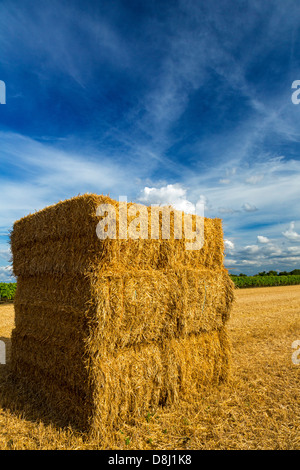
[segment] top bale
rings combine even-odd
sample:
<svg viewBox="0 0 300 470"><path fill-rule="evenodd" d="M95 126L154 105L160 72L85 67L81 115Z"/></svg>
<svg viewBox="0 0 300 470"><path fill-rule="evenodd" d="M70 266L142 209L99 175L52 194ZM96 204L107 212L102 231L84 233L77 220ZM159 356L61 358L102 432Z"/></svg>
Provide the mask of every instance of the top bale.
<svg viewBox="0 0 300 470"><path fill-rule="evenodd" d="M194 215L187 215L170 207L157 208L113 200L107 196L92 194L86 194L63 201L16 221L11 234L11 245L13 257L13 271L15 276L48 273L58 274L73 273L87 274L93 271L113 271L123 269L159 269L204 268L223 269L224 255L223 235L221 219L209 219Z"/></svg>

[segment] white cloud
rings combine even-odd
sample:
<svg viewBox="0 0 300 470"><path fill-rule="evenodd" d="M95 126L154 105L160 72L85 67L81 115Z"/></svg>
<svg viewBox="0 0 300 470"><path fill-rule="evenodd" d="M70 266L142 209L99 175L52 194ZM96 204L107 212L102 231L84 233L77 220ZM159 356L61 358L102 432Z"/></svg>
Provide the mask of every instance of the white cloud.
<svg viewBox="0 0 300 470"><path fill-rule="evenodd" d="M300 247L296 246L298 247L292 246L294 247L288 247L287 251L288 249L288 253L289 252L294 255L296 256L300 256Z"/></svg>
<svg viewBox="0 0 300 470"><path fill-rule="evenodd" d="M226 239L235 238L234 256L229 257L238 261L248 258L236 240L240 239L243 246L251 246L257 237L256 226L267 224L270 238L276 241L283 233L286 240L293 242L300 240L300 236L295 229L294 223L287 229L284 223L288 224L290 220L296 220L300 217L299 196L300 162L282 158L270 158L245 165L235 158L223 164L212 166L204 171L193 171L181 166L177 184L167 184L165 180L159 185L152 178L152 170L156 171L160 164L163 168L164 162L147 153L147 148L143 148L143 164L137 165L135 159L122 157L116 160L109 152L107 155L85 149L81 155L67 148L75 149L71 142L64 141L64 151L57 148L54 144L40 143L16 134L9 134L0 132L1 146L0 155L4 162L14 166L17 174L22 172L22 180L1 180L0 220L1 233L6 231L16 219L63 199L85 192L107 193L116 198L121 194L132 200L139 200L146 203L171 204L175 207L186 212L194 211L197 200L205 204L205 215L209 217L217 217L221 214ZM288 252L286 247L281 254L273 246L273 251L247 252L249 259L255 255L258 263L267 263L273 258L279 266L281 261L295 263L296 253ZM244 182L252 172L259 174L262 170L265 175L263 185L249 185ZM230 185L219 183L228 167L236 170L230 172ZM244 208L236 209L237 204L241 204L241 198L245 201ZM7 251L2 253L3 262L7 263ZM251 227L246 220L249 212L251 216ZM251 212L244 209L260 208ZM258 245L269 245L263 243L257 239ZM260 238L265 235L261 231Z"/></svg>
<svg viewBox="0 0 300 470"><path fill-rule="evenodd" d="M0 260L5 260L3 261L9 262L11 257L11 252L10 247L2 242L0 242Z"/></svg>
<svg viewBox="0 0 300 470"><path fill-rule="evenodd" d="M268 41L259 41L246 51L242 61L236 60L230 51L244 37L256 30L258 17L264 17L268 11L267 3L252 2L247 10L247 15L231 17L235 27L228 27L225 7L216 8L207 4L204 16L202 7L193 2L181 0L179 15L177 9L168 9L168 23L151 18L139 26L145 30L147 40L154 37L155 74L142 64L149 62L144 48L127 41L125 36L119 33L116 25L103 14L92 17L86 12L78 16L78 8L61 5L55 1L54 7L37 7L33 16L27 7L20 7L6 1L0 21L0 43L4 61L11 66L23 61L29 71L39 74L41 83L50 79L49 71L57 73L60 78L71 77L82 86L89 85L89 79L99 68L98 56L117 68L129 66L145 80L135 76L136 82L145 83L143 95L138 98L131 116L134 126L145 131L146 138L135 139L140 133L121 132L122 126L113 127L110 136L117 134L117 143L121 142L126 149L118 160L106 151L96 154L85 148L81 155L71 150L62 151L12 134L9 147L6 134L0 134L2 157L6 154L8 163L24 173L24 178L1 181L0 225L7 227L17 218L58 200L85 192L126 194L135 198L142 187L152 189L152 194L145 195L147 203L154 197L154 203L171 203L185 211L194 210L200 189L210 216L223 215L228 237L238 235L243 245L252 246L251 233L256 236L256 225L267 224L269 237L276 238L284 229L279 224L300 218L299 194L300 162L269 155L257 154L270 130L280 138L299 140L298 122L294 115L282 113L275 94L270 101L260 101L258 93L247 80L247 73L254 60L281 43L283 39L290 38L290 32L295 31L299 22L299 12L294 9L292 15L281 1L275 4L269 20L264 26ZM196 144L199 149L199 167L194 163L189 169L184 162L179 163L165 157L171 153L170 129L187 108L195 91L205 84L206 74L213 71L253 107L231 131L201 137ZM159 193L157 181L145 181L159 168L164 176L171 170L180 184L177 193L167 189L167 183L163 182L165 190ZM272 253L279 253L275 246L268 253L261 234L259 255L264 263ZM293 227L283 232L287 241L299 241L300 236ZM282 104L296 113L298 109L288 105L284 92ZM56 33L49 42L48 29L53 30L54 24ZM235 246L236 255L241 260L241 251ZM82 41L75 41L74 29L78 34ZM31 67L36 61L44 67ZM156 54L163 43L162 55ZM67 138L64 148L71 149ZM212 155L218 155L218 162L213 161ZM236 208L248 200L240 211ZM190 191L179 192L186 186ZM20 42L25 45L21 49L17 46ZM214 104L218 106L218 92ZM133 184L140 177L140 185ZM103 144L99 135L98 143Z"/></svg>
<svg viewBox="0 0 300 470"><path fill-rule="evenodd" d="M253 175L249 177L245 180L246 182L247 183L255 185L256 184L261 181L264 177L264 175L262 175L256 174L258 175Z"/></svg>
<svg viewBox="0 0 300 470"><path fill-rule="evenodd" d="M12 267L10 266L0 266L0 282L15 282L15 279L12 274Z"/></svg>
<svg viewBox="0 0 300 470"><path fill-rule="evenodd" d="M300 266L300 248L293 246L287 246L283 243L279 241L275 243L266 237L262 236L258 236L258 244L254 245L248 245L243 248L236 247L233 253L231 251L231 259L227 259L226 265L229 269L240 266L244 268L248 266L248 271L253 272L255 267L258 273L258 269L269 270L286 270L288 271Z"/></svg>
<svg viewBox="0 0 300 470"><path fill-rule="evenodd" d="M258 210L257 207L248 203L246 203L241 207L245 210L243 211L250 212L254 212Z"/></svg>
<svg viewBox="0 0 300 470"><path fill-rule="evenodd" d="M265 244L270 242L270 241L267 237L259 235L258 234L257 239L258 243Z"/></svg>
<svg viewBox="0 0 300 470"><path fill-rule="evenodd" d="M236 264L237 264L237 260L225 257L225 258L224 262L225 266L230 267Z"/></svg>
<svg viewBox="0 0 300 470"><path fill-rule="evenodd" d="M200 196L196 204L194 204L187 199L187 190L179 184L171 184L159 188L153 187L145 187L141 192L139 199L140 201L149 205L152 204L166 205L170 205L176 209L183 211L187 213L194 213L200 205L205 205L206 199L204 196Z"/></svg>
<svg viewBox="0 0 300 470"><path fill-rule="evenodd" d="M237 167L230 167L232 168L227 168L226 171L226 175L229 176L235 175L237 171Z"/></svg>
<svg viewBox="0 0 300 470"><path fill-rule="evenodd" d="M168 185L160 188L151 187L146 187L142 190L142 194L139 199L143 202L163 204L172 204L172 201L177 200L181 200L179 199L185 200L186 190L178 184L173 185L172 183Z"/></svg>
<svg viewBox="0 0 300 470"><path fill-rule="evenodd" d="M285 237L291 241L296 241L296 242L300 241L300 234L298 234L295 230L295 223L293 220L290 224L289 228L284 232L281 233L285 236L283 237Z"/></svg>
<svg viewBox="0 0 300 470"><path fill-rule="evenodd" d="M219 207L218 210L219 213L222 214L233 214L237 212L238 212L238 211L229 207Z"/></svg>
<svg viewBox="0 0 300 470"><path fill-rule="evenodd" d="M224 243L225 247L229 250L227 251L231 251L234 250L235 246L233 242L230 240L224 239Z"/></svg>
<svg viewBox="0 0 300 470"><path fill-rule="evenodd" d="M222 184L229 184L230 182L230 180L228 179L221 179L218 181Z"/></svg>
<svg viewBox="0 0 300 470"><path fill-rule="evenodd" d="M230 185L222 185L218 182L226 172L226 166L222 164L209 168L205 173L183 172L183 183L190 188L189 193L192 197L201 186L201 191L209 200L209 205L206 216L215 217L221 214L226 224L226 234L229 238L240 234L244 239L246 244L251 244L250 237L256 236L255 231L255 226L268 225L268 235L275 239L282 236L282 232L285 228L284 223L300 218L299 193L300 167L300 161L281 158L271 158L267 158L255 161L247 165L241 160L234 159L231 164L237 169L235 174L231 179ZM259 173L261 169L265 175L263 184L254 185L246 184L245 180L253 171ZM251 228L247 222L247 228L243 229L247 215L251 215ZM237 211L237 203L242 198L245 202L244 207ZM230 222L226 219L230 216Z"/></svg>
<svg viewBox="0 0 300 470"><path fill-rule="evenodd" d="M244 251L252 254L257 253L259 251L259 247L256 245L247 245L249 246L245 246Z"/></svg>
<svg viewBox="0 0 300 470"><path fill-rule="evenodd" d="M262 265L255 260L248 260L244 259L242 260L241 260L240 264L243 265L258 266Z"/></svg>
<svg viewBox="0 0 300 470"><path fill-rule="evenodd" d="M18 134L0 132L1 147L0 156L3 162L9 164L12 172L17 174L22 172L22 179L8 179L0 176L1 193L0 206L0 227L10 228L14 221L30 213L61 200L85 193L110 194L113 198L125 194L130 198L134 196L132 192L137 176L144 177L149 170L146 166L140 169L131 161L122 161L121 157L116 158L108 153L104 154L91 149L86 149L81 155L72 150L62 150L52 145L38 142ZM70 147L74 148L74 142L70 141ZM114 189L116 194L111 194Z"/></svg>

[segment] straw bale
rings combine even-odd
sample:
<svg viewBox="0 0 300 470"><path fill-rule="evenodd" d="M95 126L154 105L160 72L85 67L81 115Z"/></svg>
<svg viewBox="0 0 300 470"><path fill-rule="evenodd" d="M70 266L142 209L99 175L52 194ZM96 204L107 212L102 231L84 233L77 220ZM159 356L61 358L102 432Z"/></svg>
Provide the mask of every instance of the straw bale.
<svg viewBox="0 0 300 470"><path fill-rule="evenodd" d="M55 338L49 338L33 335L26 331L19 329L14 329L12 335L12 366L15 371L18 371L18 362L23 361L36 367L42 370L54 379L66 384L75 389L80 388L84 390L87 388L88 374L88 370L85 366L84 359L86 351L83 342L84 341L62 345L60 341Z"/></svg>
<svg viewBox="0 0 300 470"><path fill-rule="evenodd" d="M103 428L105 426L111 427L119 422L125 421L133 417L137 418L144 417L147 411L152 411L158 407L161 396L162 379L163 371L160 347L154 344L140 344L111 355L103 351L99 351L91 366L94 388L94 411L90 425L95 430Z"/></svg>
<svg viewBox="0 0 300 470"><path fill-rule="evenodd" d="M209 385L218 384L227 380L230 373L231 346L225 326L219 329L200 334L192 334L179 339L175 338L165 342L162 348L162 362L164 367L164 371L161 402L167 405L175 404L179 399L193 400L203 392L203 387Z"/></svg>
<svg viewBox="0 0 300 470"><path fill-rule="evenodd" d="M228 321L232 304L233 286L225 271L215 272L207 271L190 270L181 272L154 272L140 271L138 275L130 272L97 278L94 284L93 301L95 302L96 316L90 329L95 343L108 344L111 349L120 348L140 343L158 342L173 337L178 337L192 333L204 332L219 328Z"/></svg>
<svg viewBox="0 0 300 470"><path fill-rule="evenodd" d="M13 246L13 268L15 276L24 275L49 274L61 275L72 273L85 274L93 270L103 271L109 269L113 270L120 269L143 269L162 270L175 268L181 266L185 268L212 268L217 269L221 267L223 262L223 253L220 248L215 253L207 236L203 250L185 250L183 240L170 240L166 241L154 240L109 240L103 241L98 239L96 233L91 235L91 240L84 237L68 238L60 240L54 240L47 242L37 242L31 245L24 246L19 249Z"/></svg>
<svg viewBox="0 0 300 470"><path fill-rule="evenodd" d="M25 333L34 336L46 338L55 338L56 342L61 344L62 346L71 343L73 344L79 342L89 334L89 330L88 321L85 314L77 310L70 309L50 306L16 304L14 307L15 311L15 327L18 332L20 330Z"/></svg>
<svg viewBox="0 0 300 470"><path fill-rule="evenodd" d="M83 427L104 430L122 420L139 417L162 404L167 405L200 393L204 384L225 381L230 369L230 349L225 326L229 318L233 297L233 285L223 264L223 233L220 219L204 219L204 244L201 250L185 250L187 238L175 239L175 215L170 217L171 239L164 239L164 230L161 217L157 239L99 239L95 230L102 217L96 214L99 204L110 204L118 210L120 204L108 197L93 195L77 196L16 221L11 237L14 273L18 278L15 302L16 326L12 336L12 370L31 387L45 397L45 405L52 407L67 420ZM127 208L131 213L125 226L117 216L116 233L128 228L134 219L132 214L139 210L139 219L134 223L150 235L152 215L149 207L128 203ZM198 220L193 217L194 228Z"/></svg>
<svg viewBox="0 0 300 470"><path fill-rule="evenodd" d="M142 344L111 354L101 348L91 359L88 375L85 382L82 375L76 384L67 380L45 366L38 352L34 361L32 356L17 358L15 371L26 380L28 386L45 398L45 406L53 409L64 418L65 422L90 431L103 431L122 422L142 418L149 412L154 412L158 406L169 406L175 404L180 400L193 400L202 395L205 386L213 383L217 384L226 379L229 372L230 362L230 347L224 329L198 335L190 335L182 339L172 339L159 346L154 344L146 345Z"/></svg>
<svg viewBox="0 0 300 470"><path fill-rule="evenodd" d="M46 274L31 276L18 276L17 283L17 287L14 300L14 305L41 306L49 306L69 313L73 312L77 316L83 315L87 305L91 298L92 294L92 286L89 278L81 275L66 275L62 276L58 275L52 275Z"/></svg>
<svg viewBox="0 0 300 470"><path fill-rule="evenodd" d="M26 352L29 348L33 349L34 342L30 341L25 345L26 338L14 335L13 339L18 348L14 355L13 364L15 375L25 379L25 384L45 398L48 407L52 407L59 413L63 412L65 420L75 425L79 422L84 429L97 429L115 425L120 421L144 415L147 411L155 409L159 404L161 393L161 382L163 372L160 349L156 344L140 345L111 354L101 348L91 361L89 368L89 374L77 370L75 375L71 356L65 364L72 370L65 370L61 373L59 365L63 366L63 361L59 360L55 364L56 370L52 367L50 357L56 350L51 348L46 359L38 348L28 355ZM76 415L74 416L74 404L76 408ZM58 359L55 355L54 362Z"/></svg>
<svg viewBox="0 0 300 470"><path fill-rule="evenodd" d="M31 334L38 334L42 331L45 337L52 336L63 341L76 341L84 335L93 337L95 342L107 345L111 350L127 347L134 344L158 341L168 337L176 337L194 332L207 331L221 327L229 318L232 300L232 284L225 270L213 272L209 270L191 270L171 272L153 271L149 271L111 273L105 276L71 277L58 278L56 287L55 281L48 276L28 277L20 276L15 302L16 318L16 326L25 329Z"/></svg>
<svg viewBox="0 0 300 470"><path fill-rule="evenodd" d="M22 385L22 390L27 394L29 399L34 401L38 396L38 402L43 404L43 409L41 413L55 418L62 426L71 425L81 430L89 430L89 424L94 408L90 388L79 386L76 388L72 387L65 382L60 380L55 376L33 364L28 362L23 357L19 357L14 366L14 375L15 381Z"/></svg>
<svg viewBox="0 0 300 470"><path fill-rule="evenodd" d="M223 266L224 250L221 220L204 218L204 246L199 250L185 250L186 240L184 229L182 239L174 239L174 217L170 217L171 237L168 241L162 238L162 220L160 220L159 240L151 239L151 207L144 207L148 215L142 216L148 219L148 239L122 239L118 238L119 231L118 202L104 196L90 195L83 195L64 201L23 218L15 222L11 237L11 244L13 255L13 270L16 277L23 274L32 275L47 273L55 274L74 273L87 273L93 270L101 270L122 268L127 269L169 269L179 266L194 268L205 267L217 268ZM100 204L109 204L116 209L116 239L107 238L103 240L99 239L96 232L97 226L102 217L96 215L97 209ZM127 229L135 218L132 214L128 219ZM138 205L128 203L128 210ZM192 216L195 224L196 216Z"/></svg>

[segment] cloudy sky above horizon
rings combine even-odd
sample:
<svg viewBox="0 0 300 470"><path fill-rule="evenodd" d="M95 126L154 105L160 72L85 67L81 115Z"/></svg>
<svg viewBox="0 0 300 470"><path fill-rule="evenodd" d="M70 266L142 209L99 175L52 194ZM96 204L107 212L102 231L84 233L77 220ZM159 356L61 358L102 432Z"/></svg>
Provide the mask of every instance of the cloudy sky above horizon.
<svg viewBox="0 0 300 470"><path fill-rule="evenodd" d="M0 104L0 281L10 281L10 256L8 235L14 221L28 214L64 199L88 192L108 194L114 198L124 195L135 202L171 204L188 211L199 201L205 202L205 216L222 218L226 249L226 265L231 272L252 274L265 270L291 270L300 267L300 211L299 206L300 158L300 106L292 102L292 83L300 78L300 3L295 0L251 0L214 0L210 2L199 0L145 0L54 1L3 0L0 5L0 79L6 83L6 104Z"/></svg>

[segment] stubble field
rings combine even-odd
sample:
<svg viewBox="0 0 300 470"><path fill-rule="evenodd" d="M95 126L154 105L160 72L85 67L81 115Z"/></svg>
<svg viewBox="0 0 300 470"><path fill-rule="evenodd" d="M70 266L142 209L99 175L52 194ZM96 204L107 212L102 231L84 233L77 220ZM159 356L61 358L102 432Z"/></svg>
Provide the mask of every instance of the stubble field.
<svg viewBox="0 0 300 470"><path fill-rule="evenodd" d="M88 436L72 429L60 427L50 409L44 409L40 396L32 396L13 384L9 372L10 337L14 324L13 304L0 305L0 339L6 343L7 365L0 365L0 449L34 449L38 450L55 449L160 449L168 450L181 449L251 449L300 450L300 410L299 403L300 365L292 362L292 343L300 338L300 285L295 286L272 287L236 290L236 300L228 327L232 345L232 376L230 383L215 389L207 388L202 391L198 401L184 402L171 409L158 409L155 414L145 416L144 420L129 424L100 439Z"/></svg>

